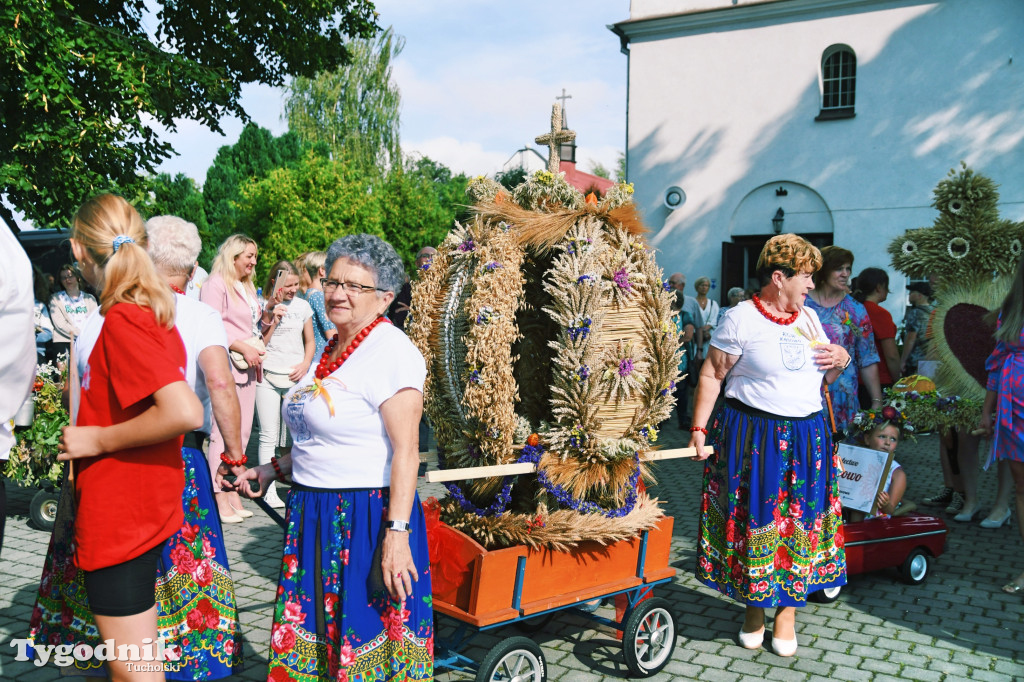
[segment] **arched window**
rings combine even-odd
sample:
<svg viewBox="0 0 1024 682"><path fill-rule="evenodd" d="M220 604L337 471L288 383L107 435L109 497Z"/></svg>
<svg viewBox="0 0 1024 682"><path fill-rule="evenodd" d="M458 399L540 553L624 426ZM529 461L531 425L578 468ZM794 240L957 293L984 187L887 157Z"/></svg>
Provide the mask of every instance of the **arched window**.
<svg viewBox="0 0 1024 682"><path fill-rule="evenodd" d="M821 110L817 120L853 117L854 113L856 82L856 55L850 47L843 45L833 45L826 49L822 56L821 69L822 95Z"/></svg>

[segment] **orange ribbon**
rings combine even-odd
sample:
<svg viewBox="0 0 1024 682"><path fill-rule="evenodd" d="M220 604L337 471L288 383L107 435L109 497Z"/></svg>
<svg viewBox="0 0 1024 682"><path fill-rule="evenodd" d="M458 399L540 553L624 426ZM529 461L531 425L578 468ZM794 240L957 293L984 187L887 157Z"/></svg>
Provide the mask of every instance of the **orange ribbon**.
<svg viewBox="0 0 1024 682"><path fill-rule="evenodd" d="M312 399L316 399L318 396L322 396L328 407L331 417L335 416L335 410L332 399L324 384L327 380L333 379L333 377L328 377L323 380L315 377L313 380L316 387L312 395Z"/></svg>

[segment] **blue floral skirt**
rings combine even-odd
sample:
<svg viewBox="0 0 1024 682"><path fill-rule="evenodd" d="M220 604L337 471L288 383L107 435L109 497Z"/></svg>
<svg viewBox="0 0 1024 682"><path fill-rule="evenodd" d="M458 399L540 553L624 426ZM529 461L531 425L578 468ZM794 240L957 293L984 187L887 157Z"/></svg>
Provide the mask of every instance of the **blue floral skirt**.
<svg viewBox="0 0 1024 682"><path fill-rule="evenodd" d="M410 550L420 577L404 604L393 602L384 588L380 568L380 549L387 515L389 489L324 490L295 485L287 498L287 528L269 656L268 680L304 682L325 679L353 682L433 679L433 618L428 546L422 509L417 496L412 507Z"/></svg>
<svg viewBox="0 0 1024 682"><path fill-rule="evenodd" d="M847 582L837 467L826 417L823 412L803 418L789 418L758 411L730 398L715 417L708 441L716 450L705 462L696 577L705 584L744 604L760 607L804 606L808 593Z"/></svg>
<svg viewBox="0 0 1024 682"><path fill-rule="evenodd" d="M172 680L211 680L225 678L242 671L242 640L226 553L206 457L198 450L182 448L186 476L183 498L185 521L182 528L164 543L155 582L159 635L165 646L166 666L165 677ZM73 546L61 546L51 536L31 625L31 637L35 642L51 644L87 644L95 648L101 641L89 606L82 571L75 566ZM81 671L105 676L101 661L90 660L73 664ZM61 535L70 542L74 531L67 527Z"/></svg>

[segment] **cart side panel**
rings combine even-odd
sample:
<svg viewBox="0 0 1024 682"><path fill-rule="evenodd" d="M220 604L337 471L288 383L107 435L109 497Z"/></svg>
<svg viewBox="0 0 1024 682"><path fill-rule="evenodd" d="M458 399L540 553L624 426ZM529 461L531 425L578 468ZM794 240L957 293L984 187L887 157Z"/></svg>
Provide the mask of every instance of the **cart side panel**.
<svg viewBox="0 0 1024 682"><path fill-rule="evenodd" d="M644 582L652 582L672 577L676 574L676 569L669 565L671 554L671 547L674 525L674 518L670 516L665 516L659 522L657 526L649 531L644 568L643 578Z"/></svg>
<svg viewBox="0 0 1024 682"><path fill-rule="evenodd" d="M518 559L528 554L525 546L515 546L507 548L489 551L479 557L468 612L481 617L494 612L511 609L514 596ZM515 612L511 617L515 617L519 614Z"/></svg>
<svg viewBox="0 0 1024 682"><path fill-rule="evenodd" d="M431 565L431 578L433 601L446 603L465 611L469 609L474 581L473 574L476 559L487 552L484 548L467 535L442 523L431 526L429 541Z"/></svg>

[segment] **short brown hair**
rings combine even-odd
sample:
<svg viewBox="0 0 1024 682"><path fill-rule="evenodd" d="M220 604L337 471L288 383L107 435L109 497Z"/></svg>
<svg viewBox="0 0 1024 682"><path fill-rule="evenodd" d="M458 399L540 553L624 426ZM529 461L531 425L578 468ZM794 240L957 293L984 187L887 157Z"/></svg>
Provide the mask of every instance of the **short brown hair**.
<svg viewBox="0 0 1024 682"><path fill-rule="evenodd" d="M756 272L759 282L762 287L770 281L772 272L780 269L788 278L800 272L813 272L822 266L822 253L811 243L795 234L789 233L772 237L765 245L757 261Z"/></svg>
<svg viewBox="0 0 1024 682"><path fill-rule="evenodd" d="M814 282L816 286L820 286L828 277L831 273L841 268L842 265L848 264L852 267L854 261L854 257L852 252L842 247L832 245L823 248L821 251L822 263L814 277Z"/></svg>

